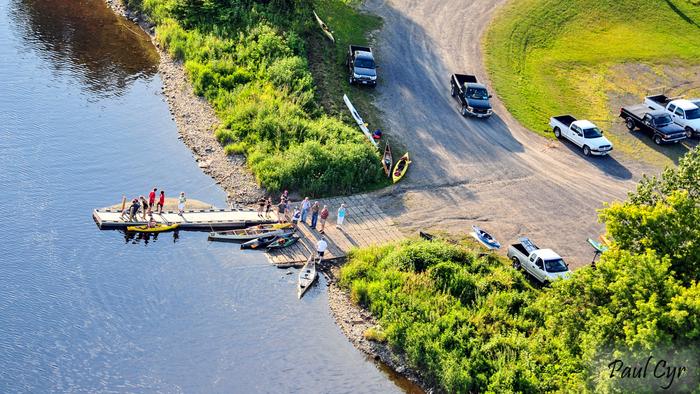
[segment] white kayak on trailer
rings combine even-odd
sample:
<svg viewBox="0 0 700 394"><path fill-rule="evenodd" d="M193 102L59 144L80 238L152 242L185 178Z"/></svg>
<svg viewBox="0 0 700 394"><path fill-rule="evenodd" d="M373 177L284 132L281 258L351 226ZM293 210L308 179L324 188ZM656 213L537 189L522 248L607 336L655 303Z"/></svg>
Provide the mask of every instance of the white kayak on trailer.
<svg viewBox="0 0 700 394"><path fill-rule="evenodd" d="M376 149L378 147L378 143L375 141L366 124L355 108L346 94L344 94L343 99L349 109L352 116L358 125L361 130L366 136Z"/></svg>

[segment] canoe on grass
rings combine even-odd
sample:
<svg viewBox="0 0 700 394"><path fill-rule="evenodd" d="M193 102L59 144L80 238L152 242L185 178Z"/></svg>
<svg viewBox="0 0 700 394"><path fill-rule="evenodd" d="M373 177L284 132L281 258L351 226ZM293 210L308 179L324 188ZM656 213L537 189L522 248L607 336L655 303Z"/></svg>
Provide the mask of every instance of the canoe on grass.
<svg viewBox="0 0 700 394"><path fill-rule="evenodd" d="M241 245L241 249L264 249L279 238L279 235L270 235L268 236L260 237L246 242Z"/></svg>
<svg viewBox="0 0 700 394"><path fill-rule="evenodd" d="M490 249L499 249L501 245L494 237L487 232L476 226L471 226L474 231L472 234L478 241Z"/></svg>
<svg viewBox="0 0 700 394"><path fill-rule="evenodd" d="M320 18L313 10L313 13L317 22L321 28L324 34L328 38L333 42L335 43L335 40L330 29L329 28Z"/></svg>
<svg viewBox="0 0 700 394"><path fill-rule="evenodd" d="M231 230L216 232L210 232L208 239L214 241L246 241L261 237L275 235L282 235L294 230L290 224L276 224L272 225L263 225L242 229Z"/></svg>
<svg viewBox="0 0 700 394"><path fill-rule="evenodd" d="M292 234L287 235L279 237L273 242L267 246L267 251L272 250L284 248L294 244L300 239L300 237Z"/></svg>
<svg viewBox="0 0 700 394"><path fill-rule="evenodd" d="M382 165L385 172L388 177L391 176L391 171L393 164L393 158L389 142L387 142L385 146L385 148L382 160Z"/></svg>
<svg viewBox="0 0 700 394"><path fill-rule="evenodd" d="M154 226L149 228L147 225L135 226L128 226L126 230L132 232L149 233L156 233L170 231L178 228L180 223L175 223L169 225L158 223Z"/></svg>
<svg viewBox="0 0 700 394"><path fill-rule="evenodd" d="M311 286L317 277L316 265L318 260L321 261L314 251L311 255L303 267L299 274L298 281L298 298L300 299L304 294Z"/></svg>
<svg viewBox="0 0 700 394"><path fill-rule="evenodd" d="M405 174L411 161L409 159L409 155L407 151L398 161L395 166L393 173L393 183L398 182Z"/></svg>

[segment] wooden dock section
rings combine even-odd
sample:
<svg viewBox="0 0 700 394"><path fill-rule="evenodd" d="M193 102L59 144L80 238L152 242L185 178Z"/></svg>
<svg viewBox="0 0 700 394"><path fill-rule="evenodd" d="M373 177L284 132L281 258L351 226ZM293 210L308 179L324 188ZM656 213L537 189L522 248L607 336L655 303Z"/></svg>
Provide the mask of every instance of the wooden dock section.
<svg viewBox="0 0 700 394"><path fill-rule="evenodd" d="M231 229L242 228L259 224L274 223L278 221L275 214L268 218L260 217L255 209L244 208L224 209L214 208L210 209L197 209L185 210L182 216L176 211L164 211L162 215L154 212L153 217L157 222L166 224L179 223L180 229L189 230L211 231L221 229ZM93 218L100 229L122 229L128 226L146 224L141 215L137 215L138 221L129 222L128 217L122 218L120 210L107 208L93 210Z"/></svg>
<svg viewBox="0 0 700 394"><path fill-rule="evenodd" d="M302 238L295 244L286 248L267 253L268 258L271 263L280 267L302 266L307 260L310 253L315 253L317 241L325 234L328 247L323 260L334 260L346 257L348 251L354 247L363 247L382 244L403 239L404 237L390 218L384 214L368 195L356 195L355 196L341 197L319 200L320 206L327 205L330 212L323 235L318 232L319 224L315 230L300 222L297 233ZM342 229L336 228L337 210L343 202L346 206L348 212ZM306 222L311 223L310 213ZM300 203L291 203L292 207Z"/></svg>

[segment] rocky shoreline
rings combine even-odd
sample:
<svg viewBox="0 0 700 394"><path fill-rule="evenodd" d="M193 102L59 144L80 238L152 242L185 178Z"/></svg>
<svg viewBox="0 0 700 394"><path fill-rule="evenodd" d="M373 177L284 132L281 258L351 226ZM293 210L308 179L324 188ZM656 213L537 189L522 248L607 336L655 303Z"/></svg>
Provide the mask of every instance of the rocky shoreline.
<svg viewBox="0 0 700 394"><path fill-rule="evenodd" d="M439 392L436 388L426 385L417 371L409 367L405 357L392 350L389 344L367 340L363 334L370 328L379 326L375 318L366 310L352 302L348 293L337 285L337 279L340 267L336 265L322 266L322 270L328 281L328 298L331 311L337 324L353 345L359 350L370 356L376 361L383 363L399 374L403 376L427 393Z"/></svg>
<svg viewBox="0 0 700 394"><path fill-rule="evenodd" d="M155 26L141 15L127 9L120 0L105 0L108 6L116 13L139 25L150 37L160 56L158 69L163 82L163 93L169 106L170 112L177 125L179 137L191 150L203 172L210 176L226 191L229 203L242 204L249 204L256 201L265 194L246 165L246 161L244 155L227 155L220 143L216 139L213 133L220 122L211 106L204 98L196 96L186 76L182 63L171 58L155 39ZM338 265L328 264L320 268L329 281L328 294L330 308L336 323L354 346L375 360L383 363L421 388L428 393L437 391L423 383L417 371L411 369L403 356L393 351L387 344L367 340L364 335L366 330L378 324L369 312L352 303L348 294L337 285Z"/></svg>
<svg viewBox="0 0 700 394"><path fill-rule="evenodd" d="M163 83L163 93L168 103L171 115L176 123L180 138L189 147L202 171L214 179L226 192L229 204L252 204L265 195L265 190L260 187L246 164L244 155L227 155L221 145L216 139L214 133L220 122L212 107L205 99L194 94L192 87L187 79L183 64L171 58L155 39L154 25L141 15L127 9L120 0L106 0L107 5L118 14L139 25L150 37L160 56L158 69Z"/></svg>

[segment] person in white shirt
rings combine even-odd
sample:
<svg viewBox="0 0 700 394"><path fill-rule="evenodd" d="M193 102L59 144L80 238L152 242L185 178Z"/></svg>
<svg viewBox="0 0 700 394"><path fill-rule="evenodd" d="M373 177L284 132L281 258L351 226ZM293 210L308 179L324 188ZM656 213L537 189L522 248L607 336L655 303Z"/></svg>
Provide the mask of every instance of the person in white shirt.
<svg viewBox="0 0 700 394"><path fill-rule="evenodd" d="M328 246L327 241L326 243L325 237L322 237L317 243L317 250L319 257L321 257L322 258Z"/></svg>

